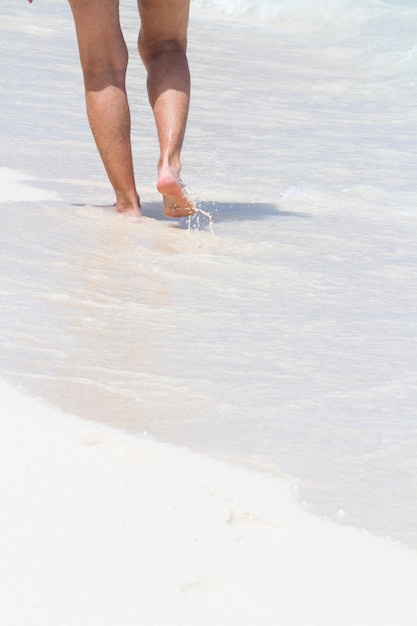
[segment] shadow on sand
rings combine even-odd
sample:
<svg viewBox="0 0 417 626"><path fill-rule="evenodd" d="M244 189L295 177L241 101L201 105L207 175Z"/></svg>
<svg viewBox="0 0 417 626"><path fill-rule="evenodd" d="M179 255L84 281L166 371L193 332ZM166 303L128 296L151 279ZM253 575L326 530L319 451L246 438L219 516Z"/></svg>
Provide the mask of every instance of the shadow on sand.
<svg viewBox="0 0 417 626"><path fill-rule="evenodd" d="M143 215L160 221L167 221L173 223L176 227L183 228L188 228L191 219L191 224L196 221L201 222L200 227L206 222L210 222L209 215L215 223L231 221L239 221L258 220L276 218L309 218L310 214L299 212L286 211L279 209L275 204L263 203L221 202L213 201L197 202L197 213L190 218L184 218L174 221L163 214L162 207L162 203L156 202L143 203L142 210Z"/></svg>
<svg viewBox="0 0 417 626"><path fill-rule="evenodd" d="M279 218L311 218L309 214L301 212L281 210L277 205L269 203L259 203L204 201L197 202L197 213L189 217L174 219L164 216L162 202L143 202L142 207L142 213L144 217L171 224L173 228L199 230L209 230L213 224L226 222L251 221ZM73 206L104 209L108 211L114 212L116 207L107 205L86 205L82 203L73 203Z"/></svg>

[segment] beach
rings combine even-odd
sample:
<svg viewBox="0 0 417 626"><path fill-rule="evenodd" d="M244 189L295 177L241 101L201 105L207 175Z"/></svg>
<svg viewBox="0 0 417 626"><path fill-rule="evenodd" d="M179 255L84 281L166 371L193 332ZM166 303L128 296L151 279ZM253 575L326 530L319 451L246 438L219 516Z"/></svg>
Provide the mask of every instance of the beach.
<svg viewBox="0 0 417 626"><path fill-rule="evenodd" d="M142 623L153 625L272 624L357 626L402 624L413 626L417 617L415 591L417 580L416 553L356 530L339 527L300 510L285 481L218 462L210 458L166 445L137 439L104 426L67 416L20 395L4 382L0 391L8 409L2 411L1 464L1 528L0 543L2 556L1 617L4 624L56 625L122 624L126 626Z"/></svg>
<svg viewBox="0 0 417 626"><path fill-rule="evenodd" d="M136 54L138 20L135 7L124 0L120 10L130 56L128 87L132 113L132 143L144 217L139 225L112 211L113 196L88 128L74 30L68 5L45 0L1 10L0 200L3 228L0 264L1 530L2 574L0 620L8 626L114 624L248 624L295 626L415 626L417 615L416 328L417 324L415 146L415 8L405 0L394 10L389 2L240 2L196 1L192 6L189 38L192 102L183 156L183 176L202 211L190 220L166 220L156 188L157 138L145 88L146 76Z"/></svg>

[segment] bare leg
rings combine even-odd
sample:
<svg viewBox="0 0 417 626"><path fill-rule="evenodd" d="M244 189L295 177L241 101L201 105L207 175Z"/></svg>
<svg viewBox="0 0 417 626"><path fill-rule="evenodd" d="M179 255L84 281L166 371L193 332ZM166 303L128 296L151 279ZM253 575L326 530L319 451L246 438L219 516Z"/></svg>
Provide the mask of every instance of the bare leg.
<svg viewBox="0 0 417 626"><path fill-rule="evenodd" d="M155 118L160 148L160 158L158 164L158 178L157 187L164 199L164 211L167 216L175 218L189 215L195 212L194 204L187 194L180 177L181 167L180 155L186 127L190 96L190 78L186 54L189 5L189 0L138 0L138 4L141 21L141 29L138 42L139 51L148 73L147 83L149 99Z"/></svg>
<svg viewBox="0 0 417 626"><path fill-rule="evenodd" d="M81 62L84 78L88 119L102 160L116 196L116 206L118 211L131 213L135 216L140 216L140 205L135 183L130 140L130 114L125 86L125 78L128 60L128 53L119 22L119 0L69 0L75 22Z"/></svg>

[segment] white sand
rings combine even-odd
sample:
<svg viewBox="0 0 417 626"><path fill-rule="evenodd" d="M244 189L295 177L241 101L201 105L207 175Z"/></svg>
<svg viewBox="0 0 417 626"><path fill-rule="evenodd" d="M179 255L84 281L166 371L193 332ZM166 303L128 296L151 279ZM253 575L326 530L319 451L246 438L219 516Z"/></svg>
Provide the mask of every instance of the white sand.
<svg viewBox="0 0 417 626"><path fill-rule="evenodd" d="M136 438L53 411L18 393L5 382L0 382L2 413L0 440L1 512L0 552L1 556L0 623L8 626L181 625L385 626L414 626L417 622L417 553L357 530L337 526L306 513L295 504L288 484L275 478L234 467L169 446Z"/></svg>

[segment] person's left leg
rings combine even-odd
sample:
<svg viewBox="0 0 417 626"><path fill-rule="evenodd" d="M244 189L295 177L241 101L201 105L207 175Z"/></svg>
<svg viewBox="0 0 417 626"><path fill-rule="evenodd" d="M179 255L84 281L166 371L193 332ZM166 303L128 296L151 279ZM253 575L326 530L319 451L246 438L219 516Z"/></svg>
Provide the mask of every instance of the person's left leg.
<svg viewBox="0 0 417 626"><path fill-rule="evenodd" d="M140 205L135 183L130 138L130 114L125 85L125 79L128 60L128 53L119 22L119 0L68 0L74 17L85 86L87 112L90 125L99 152L116 196L117 211L133 213L136 217L140 215Z"/></svg>
<svg viewBox="0 0 417 626"><path fill-rule="evenodd" d="M158 164L158 177L157 188L163 196L165 215L175 218L187 216L195 213L195 204L189 196L180 178L181 166L181 151L186 127L190 96L190 76L186 52L189 9L189 0L138 0L138 4L141 21L141 28L138 41L139 52L148 73L147 84L149 99L155 118L160 148L160 158Z"/></svg>

